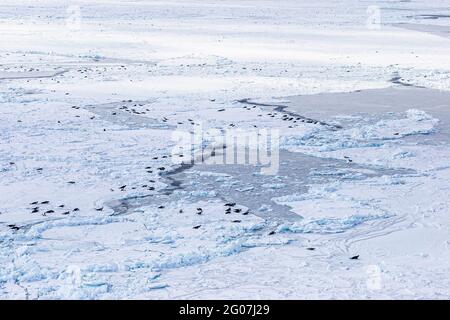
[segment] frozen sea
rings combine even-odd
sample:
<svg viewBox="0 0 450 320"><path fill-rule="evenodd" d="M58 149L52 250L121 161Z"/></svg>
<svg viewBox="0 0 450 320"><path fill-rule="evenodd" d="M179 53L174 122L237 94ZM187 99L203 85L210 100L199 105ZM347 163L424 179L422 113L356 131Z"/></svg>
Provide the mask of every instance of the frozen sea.
<svg viewBox="0 0 450 320"><path fill-rule="evenodd" d="M447 1L361 1L227 0L153 1L147 0L64 1L1 0L0 11L0 299L450 299L450 8ZM276 167L268 175L263 165L219 164L231 147L220 142L226 131L260 134L266 130L278 133ZM194 133L200 128L209 133L199 148L207 150L205 161L183 162L173 133Z"/></svg>

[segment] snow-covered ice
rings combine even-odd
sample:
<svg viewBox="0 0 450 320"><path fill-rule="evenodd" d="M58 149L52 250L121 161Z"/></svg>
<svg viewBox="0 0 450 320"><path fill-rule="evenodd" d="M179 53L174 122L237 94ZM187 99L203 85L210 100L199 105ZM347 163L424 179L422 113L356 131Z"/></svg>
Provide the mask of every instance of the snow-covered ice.
<svg viewBox="0 0 450 320"><path fill-rule="evenodd" d="M374 7L372 1L217 0L119 1L61 1L3 0L0 6L0 268L0 299L192 299L211 298L318 299L329 298L450 299L450 64L449 9L445 0L419 1L385 1ZM213 163L222 156L220 138L229 129L257 133L266 128L280 133L279 167L276 174L266 175L261 166ZM173 132L193 133L200 128L210 130L205 142L210 163L182 164Z"/></svg>

